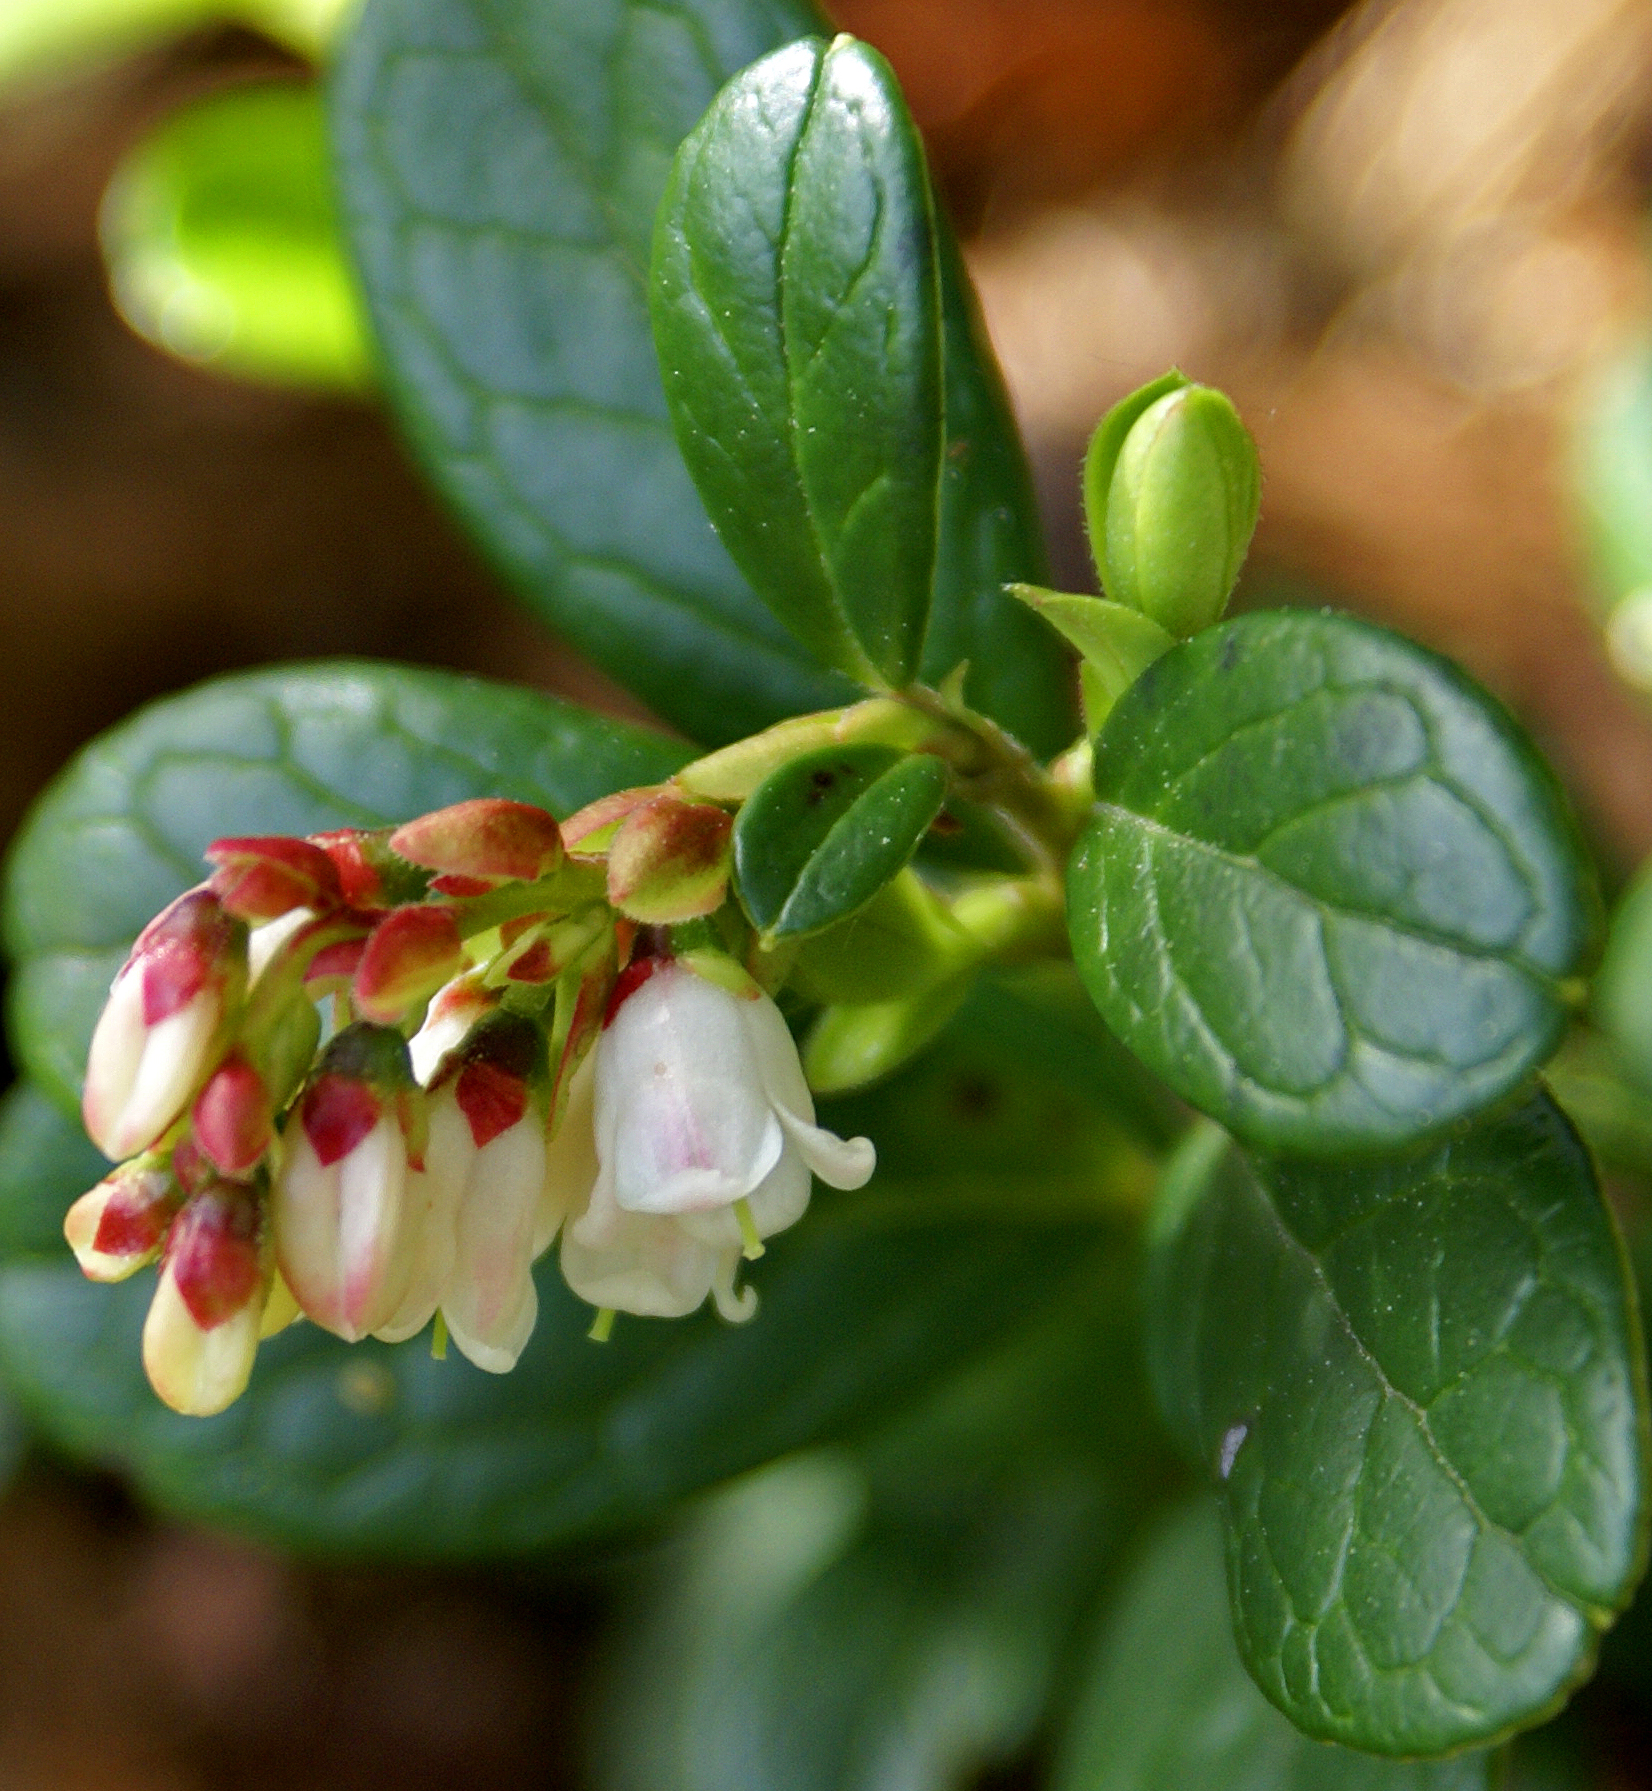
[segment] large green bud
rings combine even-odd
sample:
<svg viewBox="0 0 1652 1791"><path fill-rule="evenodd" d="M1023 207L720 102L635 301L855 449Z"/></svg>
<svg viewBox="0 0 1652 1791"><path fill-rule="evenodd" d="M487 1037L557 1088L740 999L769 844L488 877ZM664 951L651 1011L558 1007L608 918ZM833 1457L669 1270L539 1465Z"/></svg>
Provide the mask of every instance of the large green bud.
<svg viewBox="0 0 1652 1791"><path fill-rule="evenodd" d="M1171 634L1185 639L1219 620L1232 593L1259 516L1260 478L1256 448L1230 400L1214 388L1195 385L1174 371L1121 401L1098 425L1085 462L1084 497L1093 554L1107 596L1145 614Z"/></svg>

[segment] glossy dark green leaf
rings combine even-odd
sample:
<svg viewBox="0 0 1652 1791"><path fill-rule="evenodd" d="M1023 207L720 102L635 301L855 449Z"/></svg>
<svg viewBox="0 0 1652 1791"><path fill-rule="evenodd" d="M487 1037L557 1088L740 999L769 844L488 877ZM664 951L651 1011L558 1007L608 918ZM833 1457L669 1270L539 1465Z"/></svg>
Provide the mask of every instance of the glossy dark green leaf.
<svg viewBox="0 0 1652 1791"><path fill-rule="evenodd" d="M111 284L122 315L137 332L168 352L226 373L279 383L357 389L370 382L369 350L365 326L336 222L321 102L314 86L284 81L231 89L206 96L169 115L125 157L107 193L99 223Z"/></svg>
<svg viewBox="0 0 1652 1791"><path fill-rule="evenodd" d="M687 753L674 743L525 690L445 674L393 666L341 663L294 667L223 679L153 705L99 738L70 765L39 801L13 848L5 900L5 941L15 967L10 993L14 1046L29 1073L60 1103L75 1105L90 1032L112 979L137 931L172 897L204 876L200 852L214 837L381 825L472 796L492 794L538 803L562 815L612 789L656 781L679 767Z"/></svg>
<svg viewBox="0 0 1652 1791"><path fill-rule="evenodd" d="M967 662L962 695L974 709L993 718L1043 759L1069 746L1080 730L1077 696L1067 654L1034 614L1006 594L1006 586L1020 582L1049 583L1051 575L1031 473L986 327L953 232L943 214L938 216L946 385L946 448L941 487L941 518L934 591L922 665L924 680L935 685Z"/></svg>
<svg viewBox="0 0 1652 1791"><path fill-rule="evenodd" d="M922 1412L890 1427L863 1453L823 1452L786 1462L721 1494L640 1588L608 1679L595 1766L601 1791L919 1791L951 1791L1025 1748L1059 1680L1074 1627L1126 1533L1158 1444L1142 1407L1129 1247L1120 1239L1092 1255L1093 1273L1047 1309L1036 1331L949 1383Z"/></svg>
<svg viewBox="0 0 1652 1791"><path fill-rule="evenodd" d="M264 1345L247 1395L220 1418L184 1419L163 1409L143 1382L138 1338L153 1279L147 1272L114 1289L85 1283L48 1223L87 1185L74 1123L34 1096L6 1111L0 1165L18 1162L25 1133L39 1173L30 1183L0 1178L0 1199L19 1203L3 1229L40 1247L0 1265L0 1372L31 1418L60 1446L121 1471L161 1507L317 1552L390 1557L478 1557L537 1549L654 1519L691 1491L792 1449L874 1424L1017 1333L1084 1276L1106 1227L1137 1198L1149 1163L1097 1083L1076 1094L1028 1076L993 1040L1037 1023L1026 999L986 984L951 1034L922 1064L848 1110L875 1138L886 1166L863 1196L818 1195L804 1223L774 1241L751 1275L763 1303L750 1324L729 1327L707 1313L681 1322L621 1318L607 1346L588 1342L590 1310L567 1293L551 1261L540 1269L540 1325L515 1372L490 1377L456 1356L436 1363L422 1344L349 1346L303 1323ZM952 1145L933 1161L914 1131L946 1116ZM1042 1139L1041 1174L1029 1174L1026 1139Z"/></svg>
<svg viewBox="0 0 1652 1791"><path fill-rule="evenodd" d="M759 596L819 660L870 686L905 686L917 672L935 567L944 427L939 275L929 182L917 133L889 65L870 47L844 36L830 45L806 39L765 57L731 81L679 149L654 236L651 295L654 334L679 447L720 538Z"/></svg>
<svg viewBox="0 0 1652 1791"><path fill-rule="evenodd" d="M786 714L846 700L847 681L825 675L752 594L714 535L672 438L645 306L650 234L675 149L730 75L779 45L823 26L800 0L369 0L341 56L334 119L343 206L377 333L386 382L421 459L490 554L543 617L692 736L710 744L740 737ZM1007 579L1045 577L1028 472L990 355L956 279L946 316L949 437L930 679L970 659L968 694L1040 753L1055 752L1075 731L1072 691L1058 649L1038 636L999 589Z"/></svg>
<svg viewBox="0 0 1652 1791"><path fill-rule="evenodd" d="M740 810L734 829L735 886L752 923L771 938L796 937L817 932L863 908L907 864L945 801L949 774L943 761L929 754L908 755L877 746L851 746L812 753L791 761L769 775Z"/></svg>
<svg viewBox="0 0 1652 1791"><path fill-rule="evenodd" d="M1241 1651L1260 1687L1306 1732L1389 1754L1431 1753L1489 1741L1545 1716L1591 1667L1599 1632L1626 1600L1643 1564L1646 1406L1641 1338L1620 1244L1584 1149L1547 1095L1534 1095L1412 1160L1333 1166L1246 1159L1212 1128L1186 1146L1160 1200L1150 1277L1153 1370L1167 1416L1216 1484L1228 1530L1229 1576Z"/></svg>
<svg viewBox="0 0 1652 1791"><path fill-rule="evenodd" d="M1271 1706L1250 1681L1235 1649L1226 1593L1220 1528L1214 1511L1202 1500L1162 1522L1106 1617L1054 1775L1053 1791L1434 1791L1486 1791L1500 1783L1485 1752L1474 1752L1443 1761L1396 1762L1311 1740Z"/></svg>
<svg viewBox="0 0 1652 1791"><path fill-rule="evenodd" d="M1098 743L1094 776L1100 805L1071 863L1068 904L1076 959L1104 1019L1180 1093L1251 1143L1324 1155L1395 1148L1500 1099L1556 1047L1592 935L1597 898L1562 797L1533 749L1495 703L1446 661L1373 625L1330 613L1254 613L1205 632L1154 662L1114 709Z"/></svg>
<svg viewBox="0 0 1652 1791"><path fill-rule="evenodd" d="M77 1124L32 1083L15 1083L0 1100L0 1259L38 1255L61 1256L65 1248L63 1226L68 1200L98 1184L111 1168Z"/></svg>

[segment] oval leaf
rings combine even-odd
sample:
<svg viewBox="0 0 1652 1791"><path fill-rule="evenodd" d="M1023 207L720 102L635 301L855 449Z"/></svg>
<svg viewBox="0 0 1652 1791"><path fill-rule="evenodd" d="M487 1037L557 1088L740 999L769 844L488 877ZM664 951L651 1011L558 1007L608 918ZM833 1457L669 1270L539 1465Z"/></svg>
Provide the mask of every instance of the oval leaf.
<svg viewBox="0 0 1652 1791"><path fill-rule="evenodd" d="M1214 1511L1202 1502L1184 1508L1159 1527L1108 1616L1082 1687L1052 1791L1303 1791L1487 1791L1495 1782L1489 1757L1481 1751L1442 1761L1395 1762L1310 1740L1273 1708L1248 1680L1234 1646L1227 1602L1220 1530Z"/></svg>
<svg viewBox="0 0 1652 1791"><path fill-rule="evenodd" d="M1166 1415L1217 1484L1228 1529L1229 1578L1241 1650L1257 1683L1305 1732L1387 1754L1435 1753L1493 1739L1539 1720L1590 1670L1599 1631L1626 1600L1642 1565L1645 1395L1640 1338L1620 1245L1584 1148L1548 1097L1536 1094L1512 1111L1466 1128L1427 1156L1377 1165L1248 1162L1211 1128L1186 1146L1160 1200L1151 1266L1152 1364Z"/></svg>
<svg viewBox="0 0 1652 1791"><path fill-rule="evenodd" d="M668 777L688 755L675 743L525 690L442 673L344 662L287 668L218 680L146 708L84 749L40 799L13 847L4 908L5 941L15 967L10 993L14 1047L29 1074L60 1104L76 1107L89 1036L113 978L138 930L172 898L207 874L200 853L213 838L383 825L478 795L504 796L546 807L561 818L599 795Z"/></svg>
<svg viewBox="0 0 1652 1791"><path fill-rule="evenodd" d="M160 1406L143 1379L138 1338L154 1279L147 1272L114 1289L83 1282L61 1239L61 1214L89 1181L77 1125L37 1096L13 1099L0 1126L0 1232L26 1250L0 1264L0 1373L40 1428L64 1448L122 1471L163 1508L322 1553L456 1559L529 1551L655 1519L689 1492L805 1444L877 1422L1038 1318L1070 1288L1082 1298L1113 1211L1137 1197L1144 1161L1094 1082L1080 1096L1024 1071L992 1041L1037 1028L1023 1000L988 985L925 1063L856 1103L847 1115L874 1137L888 1167L860 1197L821 1196L803 1224L773 1241L751 1276L763 1303L750 1324L730 1327L706 1312L687 1320L621 1319L606 1346L587 1341L591 1310L569 1294L551 1260L540 1267L538 1328L516 1370L484 1375L454 1354L437 1363L421 1344L350 1346L304 1323L263 1345L247 1395L219 1418L184 1419ZM1042 1174L1029 1186L1027 1139L1040 1139ZM950 1147L937 1162L921 1139L940 1127ZM35 1172L12 1178L27 1149Z"/></svg>
<svg viewBox="0 0 1652 1791"><path fill-rule="evenodd" d="M366 330L337 228L320 98L312 86L283 82L213 94L170 115L128 154L115 176L101 212L101 236L115 298L124 318L140 335L168 352L240 376L309 386L361 388L371 379Z"/></svg>
<svg viewBox="0 0 1652 1791"><path fill-rule="evenodd" d="M1506 1094L1558 1044L1568 1011L1561 981L1579 969L1591 940L1597 898L1554 780L1510 720L1455 667L1397 636L1346 616L1285 612L1252 614L1208 631L1159 658L1117 704L1098 742L1094 779L1100 805L1069 868L1069 914L1076 959L1103 1017L1177 1092L1252 1143L1327 1154L1392 1148L1437 1131Z"/></svg>
<svg viewBox="0 0 1652 1791"><path fill-rule="evenodd" d="M906 755L879 746L853 746L807 754L773 771L741 809L734 828L735 887L753 923L769 938L799 937L822 929L862 908L906 865L943 806L948 786L947 766L932 754Z"/></svg>
<svg viewBox="0 0 1652 1791"><path fill-rule="evenodd" d="M829 47L807 39L766 57L731 81L679 150L654 237L651 295L653 327L678 443L719 536L760 597L822 661L873 687L906 685L918 669L934 573L943 436L939 276L928 179L921 145L892 72L875 50L841 37Z"/></svg>
<svg viewBox="0 0 1652 1791"><path fill-rule="evenodd" d="M344 213L377 334L385 382L426 468L533 608L688 735L712 745L753 732L785 715L846 701L848 682L823 672L750 591L714 534L673 440L648 321L645 283L655 214L675 149L731 74L790 39L823 29L806 0L588 0L552 8L536 0L369 0L343 49L334 90L334 138ZM1060 650L1000 591L1004 581L1046 577L1030 476L962 271L944 259L949 431L943 545L925 674L932 681L969 659L968 697L1040 753L1059 751L1074 733L1073 697Z"/></svg>

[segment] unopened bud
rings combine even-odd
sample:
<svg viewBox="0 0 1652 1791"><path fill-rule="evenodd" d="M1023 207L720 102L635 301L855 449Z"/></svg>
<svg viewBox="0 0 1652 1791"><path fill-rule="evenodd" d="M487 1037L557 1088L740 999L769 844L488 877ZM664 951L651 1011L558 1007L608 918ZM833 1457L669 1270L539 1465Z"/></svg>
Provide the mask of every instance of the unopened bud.
<svg viewBox="0 0 1652 1791"><path fill-rule="evenodd" d="M409 862L439 874L435 887L441 890L444 878L478 882L480 889L457 888L443 892L454 894L480 893L501 880L535 881L553 871L563 860L563 843L557 822L547 811L527 804L495 798L479 798L430 813L400 827L388 838L391 849Z"/></svg>
<svg viewBox="0 0 1652 1791"><path fill-rule="evenodd" d="M726 892L731 862L732 816L716 805L693 802L668 788L632 813L615 834L608 856L608 896L613 905L631 919L646 924L669 925L708 915L721 905Z"/></svg>
<svg viewBox="0 0 1652 1791"><path fill-rule="evenodd" d="M321 912L339 905L345 899L337 868L325 850L307 840L283 836L220 839L209 846L204 856L216 867L209 885L229 913L249 922L269 922L300 908Z"/></svg>
<svg viewBox="0 0 1652 1791"><path fill-rule="evenodd" d="M107 1157L119 1161L153 1144L180 1115L209 1065L233 1004L239 1001L246 984L246 927L225 912L216 897L203 886L184 894L145 929L115 982L90 1044L82 1113L89 1135Z"/></svg>
<svg viewBox="0 0 1652 1791"><path fill-rule="evenodd" d="M1260 498L1259 465L1255 445L1226 395L1171 375L1125 400L1099 426L1086 461L1085 499L1092 544L1108 596L1151 617L1171 634L1185 639L1219 619L1231 595L1256 525Z"/></svg>
<svg viewBox="0 0 1652 1791"><path fill-rule="evenodd" d="M546 1041L537 1024L523 1017L502 1012L484 1021L464 1044L432 1100L428 1175L454 1188L451 1274L441 1297L442 1310L456 1345L473 1363L494 1373L512 1368L533 1329L537 1315L537 1297L531 1274L546 1174ZM407 1317L425 1322L416 1310Z"/></svg>
<svg viewBox="0 0 1652 1791"><path fill-rule="evenodd" d="M183 1192L163 1157L146 1155L121 1166L72 1205L63 1224L66 1238L85 1276L97 1282L118 1282L157 1258L168 1228L183 1201Z"/></svg>
<svg viewBox="0 0 1652 1791"><path fill-rule="evenodd" d="M219 1181L191 1197L171 1225L162 1269L143 1332L143 1361L152 1386L166 1404L186 1415L210 1415L224 1409L244 1390L254 1362L272 1272L256 1193L248 1187Z"/></svg>
<svg viewBox="0 0 1652 1791"><path fill-rule="evenodd" d="M281 1272L307 1316L352 1342L381 1327L402 1304L412 1267L407 1217L410 1185L418 1174L409 1159L423 1159L415 1106L419 1098L404 1040L392 1029L356 1023L330 1041L286 1128L272 1203L277 1257Z"/></svg>
<svg viewBox="0 0 1652 1791"><path fill-rule="evenodd" d="M480 973L472 971L450 980L431 1000L423 1023L408 1044L414 1077L422 1085L429 1086L447 1055L462 1043L471 1028L497 1005L499 996L485 986Z"/></svg>
<svg viewBox="0 0 1652 1791"><path fill-rule="evenodd" d="M389 849L390 829L369 830L347 829L310 836L310 843L322 849L335 866L346 904L367 911L421 899L429 884L429 875Z"/></svg>
<svg viewBox="0 0 1652 1791"><path fill-rule="evenodd" d="M198 1146L222 1174L233 1177L245 1175L259 1162L273 1136L273 1118L269 1093L259 1072L238 1052L225 1059L207 1080L192 1108L192 1123Z"/></svg>
<svg viewBox="0 0 1652 1791"><path fill-rule="evenodd" d="M623 790L598 799L577 811L563 824L562 835L567 849L577 857L600 856L606 852L619 828L628 817L659 794L663 786L653 785Z"/></svg>
<svg viewBox="0 0 1652 1791"><path fill-rule="evenodd" d="M371 933L351 988L355 1002L363 1017L381 1024L395 1023L461 970L464 950L455 917L451 909L430 905L416 905L393 910Z"/></svg>

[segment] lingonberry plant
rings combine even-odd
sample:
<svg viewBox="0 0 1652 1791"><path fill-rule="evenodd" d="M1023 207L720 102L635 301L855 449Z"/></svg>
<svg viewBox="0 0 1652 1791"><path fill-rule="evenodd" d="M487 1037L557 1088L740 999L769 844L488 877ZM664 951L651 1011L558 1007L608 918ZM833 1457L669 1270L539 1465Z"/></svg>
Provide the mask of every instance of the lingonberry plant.
<svg viewBox="0 0 1652 1791"><path fill-rule="evenodd" d="M0 1360L41 1424L72 1447L116 1460L163 1504L330 1552L473 1557L631 1529L734 1473L776 1463L704 1504L615 1664L599 1774L613 1786L939 1786L1049 1730L1059 1788L1490 1786L1508 1738L1550 1716L1585 1676L1643 1566L1647 1389L1634 1291L1589 1152L1538 1076L1583 1007L1599 929L1593 879L1560 791L1511 718L1452 665L1389 632L1328 610L1225 614L1259 511L1256 451L1229 401L1172 371L1100 421L1081 478L1102 597L1049 590L1020 447L911 119L882 59L783 0L370 0L343 49L331 115L343 204L387 387L422 462L524 597L677 730L626 728L522 691L377 664L295 668L222 681L154 707L92 746L42 801L14 856L8 908L21 1088L0 1136L9 1264L0 1275ZM88 1289L49 1250L61 1224L87 1278ZM66 1108L115 1166L93 1171Z"/></svg>

